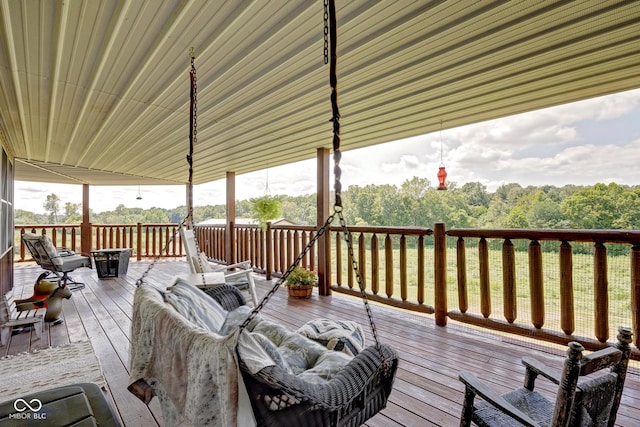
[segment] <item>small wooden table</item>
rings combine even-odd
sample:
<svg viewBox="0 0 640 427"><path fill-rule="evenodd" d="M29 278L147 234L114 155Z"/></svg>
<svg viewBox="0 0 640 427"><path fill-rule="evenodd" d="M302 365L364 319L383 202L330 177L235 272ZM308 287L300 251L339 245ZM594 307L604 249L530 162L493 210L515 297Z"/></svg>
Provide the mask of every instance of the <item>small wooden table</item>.
<svg viewBox="0 0 640 427"><path fill-rule="evenodd" d="M174 282L180 279L189 283L199 288L208 288L213 287L220 286L225 284L225 274L222 272L208 272L204 273L188 273L180 274L175 277ZM204 284L203 281L203 274L204 276Z"/></svg>

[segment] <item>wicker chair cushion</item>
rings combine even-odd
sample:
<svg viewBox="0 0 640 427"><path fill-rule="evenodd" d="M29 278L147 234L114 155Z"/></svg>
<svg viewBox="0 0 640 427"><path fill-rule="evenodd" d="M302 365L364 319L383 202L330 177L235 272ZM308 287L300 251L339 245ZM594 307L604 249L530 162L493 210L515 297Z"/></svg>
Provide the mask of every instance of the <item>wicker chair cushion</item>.
<svg viewBox="0 0 640 427"><path fill-rule="evenodd" d="M168 288L168 292L164 294L165 301L175 309L179 313L195 325L202 328L217 334L222 335L220 332L226 320L227 313L222 306L199 289L185 281L179 278L174 285Z"/></svg>
<svg viewBox="0 0 640 427"><path fill-rule="evenodd" d="M241 359L251 365L250 369L255 372L269 366L278 366L286 372L299 377L305 381L312 383L323 383L330 380L343 368L348 364L352 357L344 353L331 350L316 342L295 332L291 332L282 326L262 319L250 332L246 330L239 342L238 351ZM256 356L256 363L252 365L250 354L262 354L262 357ZM249 348L257 345L261 347L259 349Z"/></svg>

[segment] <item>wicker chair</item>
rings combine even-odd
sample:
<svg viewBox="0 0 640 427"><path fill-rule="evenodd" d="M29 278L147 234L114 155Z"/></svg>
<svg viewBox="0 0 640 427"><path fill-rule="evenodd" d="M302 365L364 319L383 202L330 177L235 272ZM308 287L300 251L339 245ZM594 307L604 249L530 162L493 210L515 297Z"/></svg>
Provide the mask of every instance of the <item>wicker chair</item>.
<svg viewBox="0 0 640 427"><path fill-rule="evenodd" d="M240 361L241 372L250 398L258 426L298 426L302 427L317 426L359 426L385 407L391 390L398 362L397 354L385 344L381 344L381 352L374 346L367 347L352 360L333 378L325 384L310 383L288 373L278 365L264 368L255 375L250 374Z"/></svg>
<svg viewBox="0 0 640 427"><path fill-rule="evenodd" d="M382 343L379 351L375 346L368 347L360 353L328 383L321 385L305 381L287 372L281 366L273 366L261 369L257 374L250 374L240 359L241 371L251 402L258 426L299 426L303 427L324 426L359 426L384 408L391 391L398 362L397 354L388 346ZM204 292L221 304L225 309L231 311L245 303L242 293L234 286L225 285L220 287L204 289Z"/></svg>
<svg viewBox="0 0 640 427"><path fill-rule="evenodd" d="M629 328L620 328L616 346L603 349L583 357L584 346L576 342L570 342L562 372L550 369L534 359L524 357L522 361L526 368L524 387L500 396L487 387L469 372L460 372L459 377L466 387L460 426L469 426L472 421L479 426L607 426L614 425L624 385L630 351L632 333ZM555 404L533 389L537 375L541 375L559 386ZM607 374L589 375L604 368L611 368ZM476 394L484 400L474 402Z"/></svg>

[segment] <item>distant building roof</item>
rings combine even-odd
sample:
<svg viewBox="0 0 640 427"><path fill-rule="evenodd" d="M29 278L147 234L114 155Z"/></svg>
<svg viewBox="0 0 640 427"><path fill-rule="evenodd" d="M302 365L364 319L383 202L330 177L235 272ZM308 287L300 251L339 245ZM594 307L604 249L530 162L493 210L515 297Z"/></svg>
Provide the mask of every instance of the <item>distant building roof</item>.
<svg viewBox="0 0 640 427"><path fill-rule="evenodd" d="M198 223L197 225L226 225L226 218L212 218ZM256 225L259 223L257 221L251 218L235 218L235 225ZM285 218L279 218L271 221L272 225L300 225L296 223Z"/></svg>

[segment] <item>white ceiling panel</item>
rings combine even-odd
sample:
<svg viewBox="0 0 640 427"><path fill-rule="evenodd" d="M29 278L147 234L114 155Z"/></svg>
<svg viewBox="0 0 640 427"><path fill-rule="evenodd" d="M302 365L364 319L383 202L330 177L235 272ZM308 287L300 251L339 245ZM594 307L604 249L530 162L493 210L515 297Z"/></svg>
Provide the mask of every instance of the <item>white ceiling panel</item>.
<svg viewBox="0 0 640 427"><path fill-rule="evenodd" d="M318 147L332 147L328 71L323 59L323 0L164 0L0 0L0 140L16 160L16 179L112 185L156 183L186 183L188 176L186 157L189 145L189 87L190 49L194 48L198 90L198 122L194 164L196 184L224 178L228 170L240 174L314 157ZM640 87L640 1L390 1L355 0L338 3L338 62L342 144L345 151L426 133L462 125Z"/></svg>

